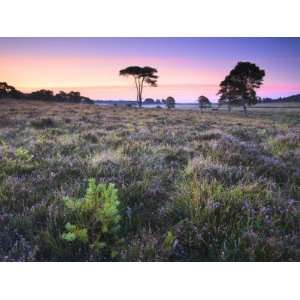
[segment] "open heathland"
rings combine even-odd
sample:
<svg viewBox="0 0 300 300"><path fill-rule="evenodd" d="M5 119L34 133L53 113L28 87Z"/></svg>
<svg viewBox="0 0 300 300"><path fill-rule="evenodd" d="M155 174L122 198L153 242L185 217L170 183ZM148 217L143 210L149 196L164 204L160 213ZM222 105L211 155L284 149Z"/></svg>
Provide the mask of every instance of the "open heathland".
<svg viewBox="0 0 300 300"><path fill-rule="evenodd" d="M14 100L0 100L0 261L298 261L300 257L300 116L298 112L283 112L279 109L263 111L251 111L246 118L241 112L181 110L171 109L144 109L121 107L101 107L96 105Z"/></svg>

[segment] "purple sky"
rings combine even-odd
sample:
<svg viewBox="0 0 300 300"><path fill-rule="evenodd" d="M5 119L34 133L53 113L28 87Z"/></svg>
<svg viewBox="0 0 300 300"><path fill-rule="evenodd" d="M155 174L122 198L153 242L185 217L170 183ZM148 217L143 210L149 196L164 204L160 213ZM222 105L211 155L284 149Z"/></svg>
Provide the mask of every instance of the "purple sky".
<svg viewBox="0 0 300 300"><path fill-rule="evenodd" d="M217 100L218 85L224 77L235 65L239 61L250 61L255 63L266 71L264 86L258 91L258 95L264 97L277 97L300 93L300 38L0 38L0 80L5 81L25 91L41 88L50 88L56 90L77 90L94 99L136 99L133 81L129 78L123 78L118 75L119 70L130 65L149 65L158 69L159 73L158 88L145 88L144 97L161 98L172 96L178 101L195 101L200 94L206 95L213 100Z"/></svg>

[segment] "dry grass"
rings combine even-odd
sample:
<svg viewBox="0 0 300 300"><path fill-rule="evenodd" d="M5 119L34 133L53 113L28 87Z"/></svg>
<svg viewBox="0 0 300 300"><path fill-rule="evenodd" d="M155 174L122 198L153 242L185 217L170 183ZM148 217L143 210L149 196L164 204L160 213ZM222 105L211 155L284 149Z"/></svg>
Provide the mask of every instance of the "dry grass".
<svg viewBox="0 0 300 300"><path fill-rule="evenodd" d="M248 118L239 113L213 112L201 113L197 111L121 108L86 105L0 100L0 207L0 259L9 261L64 260L83 260L88 259L74 248L68 252L60 243L64 213L61 204L65 196L81 197L85 192L89 178L95 178L97 182L115 183L119 193L122 228L120 235L121 245L115 260L138 261L200 260L205 261L265 261L300 260L299 234L300 168L300 116L296 113L264 112L251 112Z"/></svg>

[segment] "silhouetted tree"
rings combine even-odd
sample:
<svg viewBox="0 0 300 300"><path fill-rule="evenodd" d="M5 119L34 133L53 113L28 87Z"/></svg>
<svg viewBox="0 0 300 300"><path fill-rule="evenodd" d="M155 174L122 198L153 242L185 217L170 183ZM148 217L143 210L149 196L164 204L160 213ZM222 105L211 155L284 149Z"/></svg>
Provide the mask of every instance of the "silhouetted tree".
<svg viewBox="0 0 300 300"><path fill-rule="evenodd" d="M0 82L0 98L10 98L19 99L25 96L24 95L21 91L18 90L14 87L9 85L5 82Z"/></svg>
<svg viewBox="0 0 300 300"><path fill-rule="evenodd" d="M144 84L146 84L150 86L155 87L157 86L157 82L158 76L154 74L158 72L155 68L154 68L146 66L144 67L135 66L131 66L119 71L119 75L122 76L132 76L134 79L135 84L137 92L137 102L140 108L142 105L142 95Z"/></svg>
<svg viewBox="0 0 300 300"><path fill-rule="evenodd" d="M261 86L265 75L265 71L261 69L253 63L247 62L239 62L231 72L225 78L220 84L220 89L218 93L220 95L219 102L221 104L227 104L230 111L231 109L231 105L243 105L244 113L247 114L247 106L253 105L257 103L256 91L254 90Z"/></svg>
<svg viewBox="0 0 300 300"><path fill-rule="evenodd" d="M28 98L34 100L42 100L51 101L55 100L54 96L53 91L44 89L40 89L42 90L35 91L29 94L28 93Z"/></svg>
<svg viewBox="0 0 300 300"><path fill-rule="evenodd" d="M59 101L63 101L61 102L65 101L68 101L69 99L68 94L66 92L62 91L61 91L55 95L55 98Z"/></svg>
<svg viewBox="0 0 300 300"><path fill-rule="evenodd" d="M95 102L88 97L81 96L81 103L88 104L95 104Z"/></svg>
<svg viewBox="0 0 300 300"><path fill-rule="evenodd" d="M175 106L175 99L172 97L170 96L166 98L165 103L168 109L174 108Z"/></svg>
<svg viewBox="0 0 300 300"><path fill-rule="evenodd" d="M199 96L198 99L198 101L199 107L202 113L204 107L210 106L211 104L208 98L202 95L203 96Z"/></svg>
<svg viewBox="0 0 300 300"><path fill-rule="evenodd" d="M72 102L80 102L82 98L81 94L80 93L80 92L71 91L70 93L69 91L69 97Z"/></svg>
<svg viewBox="0 0 300 300"><path fill-rule="evenodd" d="M72 92L67 93L63 91L60 91L59 93L55 95L55 99L59 101L68 102L80 103L81 102L84 100L86 101L90 98L84 97L79 93L81 92L70 91Z"/></svg>

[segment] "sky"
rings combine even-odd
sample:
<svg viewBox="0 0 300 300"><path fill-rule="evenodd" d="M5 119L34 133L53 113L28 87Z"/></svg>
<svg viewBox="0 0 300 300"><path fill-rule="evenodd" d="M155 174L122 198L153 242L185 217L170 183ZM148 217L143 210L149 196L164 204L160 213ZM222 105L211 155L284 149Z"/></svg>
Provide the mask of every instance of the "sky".
<svg viewBox="0 0 300 300"><path fill-rule="evenodd" d="M172 95L179 102L193 102L201 95L205 95L213 101L217 100L218 85L236 64L240 61L251 61L266 71L266 75L263 86L257 91L258 96L265 97L279 97L300 93L300 38L0 38L0 81L4 81L25 92L44 88L51 89L57 92L61 90L68 91L75 90L93 99L106 100L136 100L136 92L132 78L119 76L119 70L131 65L150 66L158 69L158 87L148 87L144 89L143 98L162 99Z"/></svg>

